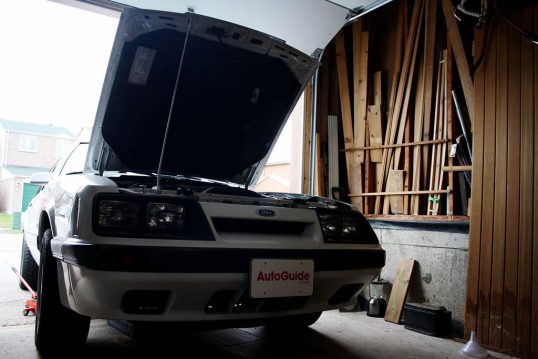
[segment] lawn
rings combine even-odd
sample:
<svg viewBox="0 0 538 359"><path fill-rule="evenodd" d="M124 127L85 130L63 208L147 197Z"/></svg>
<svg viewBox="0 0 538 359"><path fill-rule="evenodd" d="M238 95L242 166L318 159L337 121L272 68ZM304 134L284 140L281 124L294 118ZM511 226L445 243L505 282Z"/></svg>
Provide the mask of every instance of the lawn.
<svg viewBox="0 0 538 359"><path fill-rule="evenodd" d="M15 234L21 233L23 231L16 229L12 229L12 222L13 216L14 215L1 212L0 213L0 233Z"/></svg>
<svg viewBox="0 0 538 359"><path fill-rule="evenodd" d="M0 228L7 228L11 229L12 225L12 220L13 216L14 215L1 212L0 213Z"/></svg>

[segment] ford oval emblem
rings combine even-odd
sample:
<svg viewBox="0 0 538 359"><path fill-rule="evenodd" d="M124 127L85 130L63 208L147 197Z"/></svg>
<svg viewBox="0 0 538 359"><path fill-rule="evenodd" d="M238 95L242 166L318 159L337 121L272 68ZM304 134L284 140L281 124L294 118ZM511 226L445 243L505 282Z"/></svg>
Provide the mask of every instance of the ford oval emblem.
<svg viewBox="0 0 538 359"><path fill-rule="evenodd" d="M257 215L267 217L272 217L276 215L276 212L272 210L268 209L257 209L256 211Z"/></svg>

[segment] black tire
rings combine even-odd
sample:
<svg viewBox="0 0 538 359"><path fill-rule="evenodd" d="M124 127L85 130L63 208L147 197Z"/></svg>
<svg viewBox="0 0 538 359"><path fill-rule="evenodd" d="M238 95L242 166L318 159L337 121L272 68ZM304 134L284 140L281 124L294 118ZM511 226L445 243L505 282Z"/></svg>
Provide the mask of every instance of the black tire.
<svg viewBox="0 0 538 359"><path fill-rule="evenodd" d="M49 229L44 232L40 255L40 260L38 280L38 302L36 314L35 331L35 345L38 351L44 354L54 354L60 351L65 353L66 348L74 348L79 347L85 344L89 330L90 318L79 314L63 306L60 301L59 289L57 271L57 261L52 255L50 242L52 238L52 231Z"/></svg>
<svg viewBox="0 0 538 359"><path fill-rule="evenodd" d="M36 262L33 258L30 251L28 245L23 237L21 253L20 272L21 275L34 291L37 287L38 271L38 266ZM21 280L19 283L19 287L24 290L28 290Z"/></svg>

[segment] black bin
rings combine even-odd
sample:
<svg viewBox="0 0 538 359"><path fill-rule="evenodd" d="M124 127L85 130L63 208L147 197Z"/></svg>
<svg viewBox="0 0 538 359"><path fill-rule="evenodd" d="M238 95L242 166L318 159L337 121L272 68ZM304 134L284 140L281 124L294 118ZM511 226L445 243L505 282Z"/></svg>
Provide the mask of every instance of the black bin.
<svg viewBox="0 0 538 359"><path fill-rule="evenodd" d="M433 336L441 336L450 334L451 330L451 312L446 310L443 306L439 306L422 303L407 303L404 308L404 327L410 330Z"/></svg>

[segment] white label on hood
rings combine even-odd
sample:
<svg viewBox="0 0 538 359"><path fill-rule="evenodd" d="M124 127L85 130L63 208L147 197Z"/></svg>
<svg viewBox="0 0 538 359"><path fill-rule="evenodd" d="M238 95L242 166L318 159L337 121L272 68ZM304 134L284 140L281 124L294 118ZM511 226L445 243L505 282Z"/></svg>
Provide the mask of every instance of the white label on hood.
<svg viewBox="0 0 538 359"><path fill-rule="evenodd" d="M131 68L128 80L128 83L138 85L146 85L152 66L153 61L156 53L156 50L140 46L137 47Z"/></svg>

